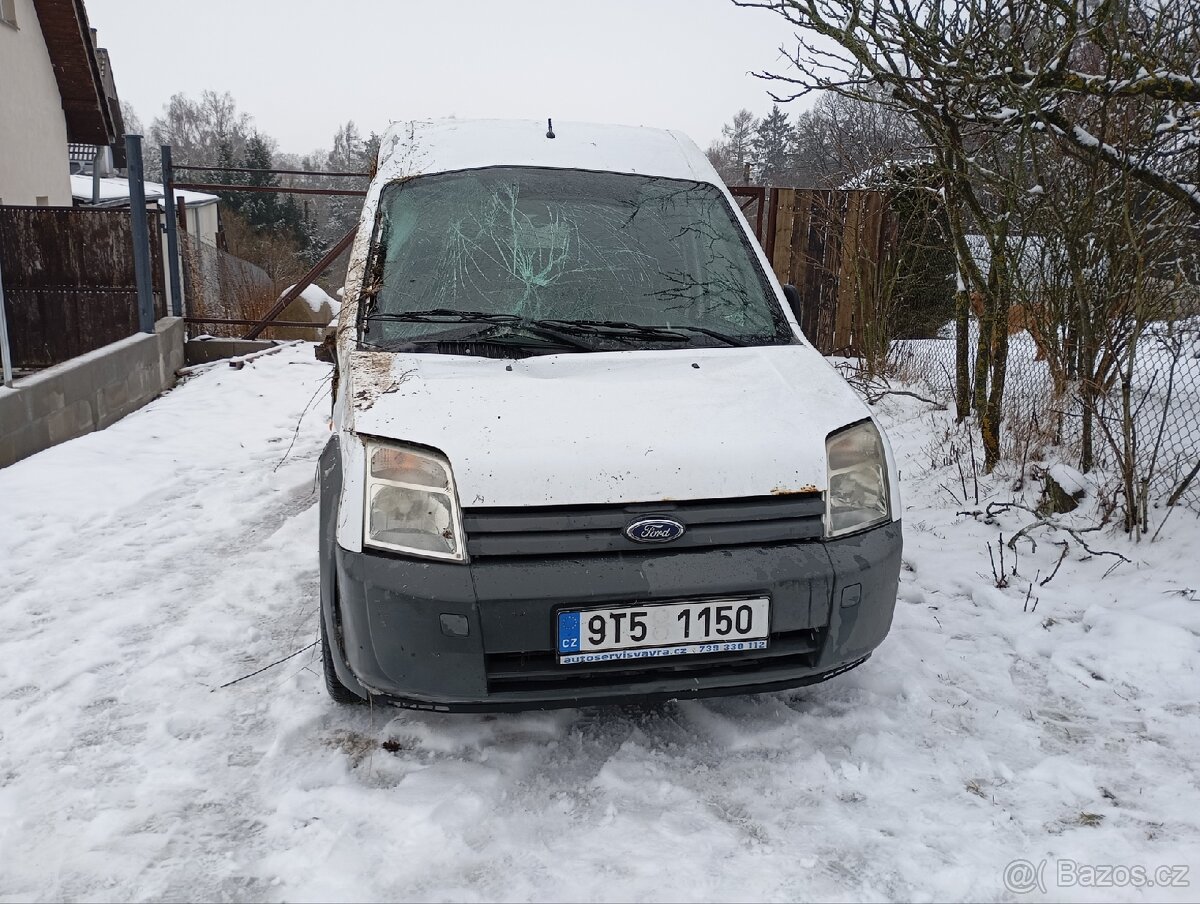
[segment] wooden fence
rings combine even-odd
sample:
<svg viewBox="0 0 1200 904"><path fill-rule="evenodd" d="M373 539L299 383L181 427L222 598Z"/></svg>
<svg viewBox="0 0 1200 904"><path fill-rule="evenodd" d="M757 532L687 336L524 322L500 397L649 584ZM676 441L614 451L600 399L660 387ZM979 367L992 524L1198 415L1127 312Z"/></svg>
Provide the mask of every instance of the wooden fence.
<svg viewBox="0 0 1200 904"><path fill-rule="evenodd" d="M826 354L858 355L879 318L886 293L885 264L896 238L895 219L890 216L886 197L882 192L803 189L757 186L731 186L730 191L741 208L781 283L794 285L802 299L799 315L804 332L818 349Z"/></svg>
<svg viewBox="0 0 1200 904"><path fill-rule="evenodd" d="M0 206L0 270L3 280L13 364L20 367L46 367L133 335L139 330L131 215L128 209ZM166 316L159 214L147 211L150 222L150 242L156 318Z"/></svg>

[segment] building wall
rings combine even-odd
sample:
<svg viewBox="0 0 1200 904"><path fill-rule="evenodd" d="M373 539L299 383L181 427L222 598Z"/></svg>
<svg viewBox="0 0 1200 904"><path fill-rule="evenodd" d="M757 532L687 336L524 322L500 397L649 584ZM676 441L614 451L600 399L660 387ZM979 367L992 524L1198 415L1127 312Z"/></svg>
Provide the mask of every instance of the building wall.
<svg viewBox="0 0 1200 904"><path fill-rule="evenodd" d="M208 246L216 248L219 223L218 202L199 205L187 205L186 210L186 228L189 235L197 238ZM174 301L170 286L169 274L164 267L164 291L169 311L174 309ZM164 261L169 261L168 242L164 231L162 239L162 252ZM184 266L182 240L180 246L180 273L182 282ZM186 304L186 296L182 303Z"/></svg>
<svg viewBox="0 0 1200 904"><path fill-rule="evenodd" d="M213 203L188 207L189 220L188 227L190 232L209 245L216 246L219 221L218 204Z"/></svg>
<svg viewBox="0 0 1200 904"><path fill-rule="evenodd" d="M72 205L67 148L66 124L56 80L32 0L15 0L16 28L0 22L0 199L6 205L34 205L41 196L52 206Z"/></svg>

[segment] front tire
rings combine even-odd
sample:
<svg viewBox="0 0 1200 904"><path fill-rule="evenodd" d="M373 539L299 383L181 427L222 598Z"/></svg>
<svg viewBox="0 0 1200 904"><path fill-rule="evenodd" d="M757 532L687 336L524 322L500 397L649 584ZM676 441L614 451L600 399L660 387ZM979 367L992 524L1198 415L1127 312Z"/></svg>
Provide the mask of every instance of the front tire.
<svg viewBox="0 0 1200 904"><path fill-rule="evenodd" d="M324 617L321 621L320 637L323 665L324 681L328 695L337 703L343 705L353 705L365 703L364 699L346 687L339 678L334 665L331 644L325 626Z"/></svg>

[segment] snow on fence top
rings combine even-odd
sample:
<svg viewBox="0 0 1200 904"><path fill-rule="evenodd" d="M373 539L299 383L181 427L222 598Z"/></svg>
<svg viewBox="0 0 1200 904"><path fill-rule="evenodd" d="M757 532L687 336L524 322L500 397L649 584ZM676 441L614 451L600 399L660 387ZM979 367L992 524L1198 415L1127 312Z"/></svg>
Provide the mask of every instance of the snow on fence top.
<svg viewBox="0 0 1200 904"><path fill-rule="evenodd" d="M554 122L554 138L547 138L547 121L442 119L444 120L394 122L385 134L380 146L379 177L384 182L419 174L508 165L578 169L638 174L722 184L711 164L690 138L679 132L646 127L565 122Z"/></svg>

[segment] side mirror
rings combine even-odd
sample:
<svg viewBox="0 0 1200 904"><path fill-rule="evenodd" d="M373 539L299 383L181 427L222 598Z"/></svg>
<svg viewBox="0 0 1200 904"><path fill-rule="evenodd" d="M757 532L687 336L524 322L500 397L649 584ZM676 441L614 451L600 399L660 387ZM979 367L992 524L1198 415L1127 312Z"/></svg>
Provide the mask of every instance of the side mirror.
<svg viewBox="0 0 1200 904"><path fill-rule="evenodd" d="M317 360L336 365L336 339L334 331L330 330L326 334L322 342L316 345L314 349L314 354Z"/></svg>
<svg viewBox="0 0 1200 904"><path fill-rule="evenodd" d="M797 321L802 323L803 319L803 302L798 290L795 286L789 283L783 286L784 294L790 308Z"/></svg>
<svg viewBox="0 0 1200 904"><path fill-rule="evenodd" d="M793 284L784 284L783 289L786 300L796 320L805 336L810 337L813 324L810 322L809 309L799 291Z"/></svg>

